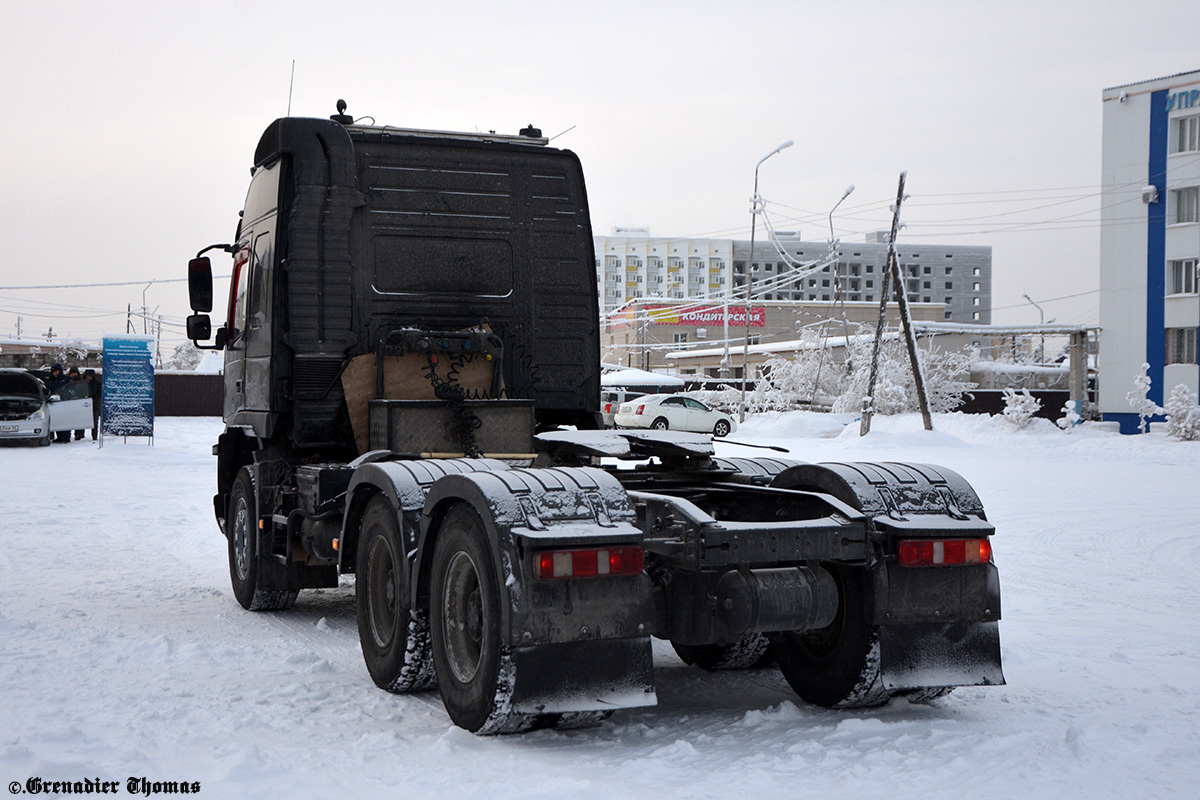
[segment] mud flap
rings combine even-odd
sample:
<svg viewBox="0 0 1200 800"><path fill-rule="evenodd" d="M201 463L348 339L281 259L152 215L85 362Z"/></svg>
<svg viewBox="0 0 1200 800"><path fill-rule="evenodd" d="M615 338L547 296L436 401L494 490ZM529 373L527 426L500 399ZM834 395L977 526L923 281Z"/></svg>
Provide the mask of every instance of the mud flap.
<svg viewBox="0 0 1200 800"><path fill-rule="evenodd" d="M513 648L512 655L516 676L511 702L513 710L522 713L544 714L651 706L656 704L651 649L649 636L623 639L581 641Z"/></svg>
<svg viewBox="0 0 1200 800"><path fill-rule="evenodd" d="M880 665L884 687L892 690L951 686L1004 685L997 622L961 622L948 624L926 623L880 625Z"/></svg>

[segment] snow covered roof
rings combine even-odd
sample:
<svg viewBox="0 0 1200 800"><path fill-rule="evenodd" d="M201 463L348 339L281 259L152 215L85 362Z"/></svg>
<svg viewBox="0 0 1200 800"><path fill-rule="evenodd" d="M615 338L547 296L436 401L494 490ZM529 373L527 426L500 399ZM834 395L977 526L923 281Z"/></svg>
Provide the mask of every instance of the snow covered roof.
<svg viewBox="0 0 1200 800"><path fill-rule="evenodd" d="M683 386L685 381L675 376L636 369L622 369L603 374L600 380L601 386Z"/></svg>

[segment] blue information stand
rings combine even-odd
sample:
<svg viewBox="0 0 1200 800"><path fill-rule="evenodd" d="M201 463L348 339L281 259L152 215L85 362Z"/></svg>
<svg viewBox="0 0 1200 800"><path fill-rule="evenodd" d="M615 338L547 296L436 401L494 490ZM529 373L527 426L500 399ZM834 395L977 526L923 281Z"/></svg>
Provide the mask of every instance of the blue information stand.
<svg viewBox="0 0 1200 800"><path fill-rule="evenodd" d="M154 369L152 355L154 336L124 335L103 337L103 379L100 447L105 435L148 437L152 445L154 426Z"/></svg>

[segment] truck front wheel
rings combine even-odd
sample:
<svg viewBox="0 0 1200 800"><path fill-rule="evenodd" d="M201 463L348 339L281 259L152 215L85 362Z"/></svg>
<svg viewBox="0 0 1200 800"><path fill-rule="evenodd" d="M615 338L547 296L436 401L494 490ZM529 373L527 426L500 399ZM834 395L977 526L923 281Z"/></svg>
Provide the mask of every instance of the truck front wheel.
<svg viewBox="0 0 1200 800"><path fill-rule="evenodd" d="M356 609L361 648L367 668L376 685L389 692L402 693L432 689L436 682L430 646L428 613L410 608L408 584L405 580L402 558L404 547L397 515L383 495L376 495L368 504L361 522L357 552Z"/></svg>
<svg viewBox="0 0 1200 800"><path fill-rule="evenodd" d="M829 567L838 585L839 603L836 619L826 628L812 632L779 634L773 639L773 649L784 677L800 697L807 702L829 708L861 708L885 704L891 697L891 692L882 685L878 628L870 623L866 616L864 584L867 576L863 569Z"/></svg>
<svg viewBox="0 0 1200 800"><path fill-rule="evenodd" d="M259 538L257 500L253 477L248 469L243 468L238 474L231 491L226 526L231 583L234 595L243 608L254 611L287 609L293 605L299 593L295 590L265 589L259 587L261 571L264 567L258 553L258 542Z"/></svg>
<svg viewBox="0 0 1200 800"><path fill-rule="evenodd" d="M500 624L501 587L495 562L482 522L477 513L465 503L459 503L448 511L443 521L434 551L431 587L431 628L436 675L443 702L453 722L466 730L481 734L521 732L533 726L537 716L513 712L509 704L517 676L510 649L502 643Z"/></svg>

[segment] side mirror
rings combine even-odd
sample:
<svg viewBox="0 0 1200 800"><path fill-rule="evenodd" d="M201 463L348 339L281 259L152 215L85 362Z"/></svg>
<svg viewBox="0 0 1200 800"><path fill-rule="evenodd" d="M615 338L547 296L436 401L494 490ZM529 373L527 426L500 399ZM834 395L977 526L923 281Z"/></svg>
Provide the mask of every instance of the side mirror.
<svg viewBox="0 0 1200 800"><path fill-rule="evenodd" d="M188 284L191 309L199 314L206 314L212 310L212 303L213 295L211 262L207 256L190 260L188 266ZM199 338L208 339L209 334ZM190 321L189 317L189 332L190 330Z"/></svg>
<svg viewBox="0 0 1200 800"><path fill-rule="evenodd" d="M48 397L50 402L61 402L61 397L57 394L53 394Z"/></svg>
<svg viewBox="0 0 1200 800"><path fill-rule="evenodd" d="M211 321L208 313L190 315L186 320L187 334L188 338L194 341L205 341L212 337Z"/></svg>

